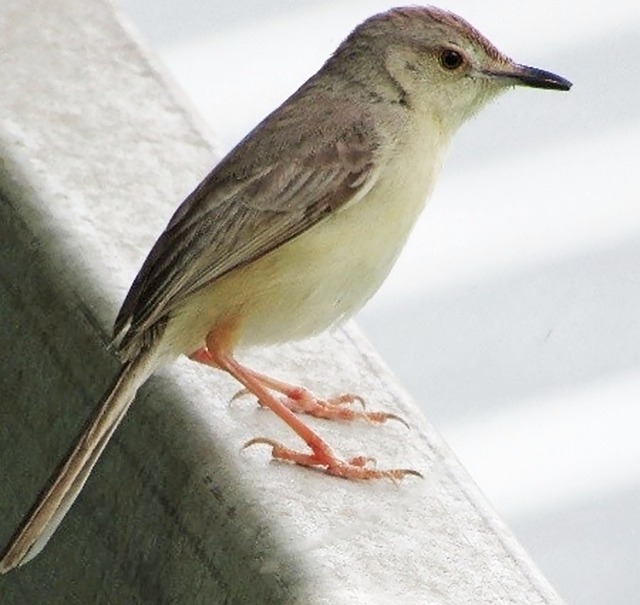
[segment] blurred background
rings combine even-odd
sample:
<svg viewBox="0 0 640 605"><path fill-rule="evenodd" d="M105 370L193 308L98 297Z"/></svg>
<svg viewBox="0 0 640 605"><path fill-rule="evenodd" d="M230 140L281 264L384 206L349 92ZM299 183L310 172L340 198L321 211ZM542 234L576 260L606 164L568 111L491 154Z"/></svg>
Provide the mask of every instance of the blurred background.
<svg viewBox="0 0 640 605"><path fill-rule="evenodd" d="M454 142L436 191L390 279L357 319L378 350L442 434L541 569L567 602L586 605L637 604L640 591L640 254L640 68L640 3L636 0L619 0L608 5L570 0L506 1L441 1L440 6L461 14L515 60L553 71L575 82L570 93L520 89L506 94L461 130ZM208 126L222 155L315 71L355 25L372 14L399 3L376 0L118 0L123 11L160 56L171 75Z"/></svg>

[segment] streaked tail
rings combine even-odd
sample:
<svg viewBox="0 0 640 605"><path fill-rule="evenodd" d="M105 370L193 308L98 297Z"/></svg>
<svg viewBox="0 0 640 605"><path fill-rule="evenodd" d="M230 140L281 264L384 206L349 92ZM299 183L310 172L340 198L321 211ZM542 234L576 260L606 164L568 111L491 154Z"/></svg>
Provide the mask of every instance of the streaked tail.
<svg viewBox="0 0 640 605"><path fill-rule="evenodd" d="M64 463L53 477L49 486L41 495L21 526L13 536L0 562L0 573L5 573L32 560L44 547L76 499L105 447L129 408L139 387L143 384L153 371L156 364L156 348L152 346L148 351L142 352L135 358L124 365L110 392L96 410L94 417L79 439Z"/></svg>

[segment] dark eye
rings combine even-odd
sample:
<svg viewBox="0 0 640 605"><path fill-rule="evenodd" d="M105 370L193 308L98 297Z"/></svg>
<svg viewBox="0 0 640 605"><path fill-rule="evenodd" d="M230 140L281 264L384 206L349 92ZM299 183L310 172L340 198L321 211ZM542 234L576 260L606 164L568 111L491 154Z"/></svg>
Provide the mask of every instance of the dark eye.
<svg viewBox="0 0 640 605"><path fill-rule="evenodd" d="M464 63L464 59L463 55L459 52L451 49L444 49L440 52L439 59L440 63L442 67L448 70L452 71L457 69Z"/></svg>

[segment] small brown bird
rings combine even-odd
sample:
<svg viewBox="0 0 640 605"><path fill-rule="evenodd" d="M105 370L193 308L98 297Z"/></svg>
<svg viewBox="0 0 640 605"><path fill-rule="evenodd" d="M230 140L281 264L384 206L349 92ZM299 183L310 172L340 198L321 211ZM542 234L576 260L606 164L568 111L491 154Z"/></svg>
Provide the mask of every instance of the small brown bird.
<svg viewBox="0 0 640 605"><path fill-rule="evenodd" d="M310 450L299 453L269 439L257 438L249 442L270 444L273 457L350 479L400 478L417 472L406 469L379 470L368 465L366 455L344 461L296 414L305 413L324 418L364 418L378 423L395 417L391 414L354 410L345 405L359 399L349 394L330 401L242 366L233 355L244 347L277 343L308 337L348 318L372 296L389 272L432 189L449 142L460 125L500 92L516 85L567 91L572 84L555 74L512 62L461 17L432 7L396 8L370 18L356 28L316 74L240 142L211 172L177 210L138 273L115 322L115 336L123 365L115 384L63 466L14 537L0 562L1 573L27 562L41 550L74 501L140 387L158 365L185 354L195 361L226 371L280 417L304 440Z"/></svg>

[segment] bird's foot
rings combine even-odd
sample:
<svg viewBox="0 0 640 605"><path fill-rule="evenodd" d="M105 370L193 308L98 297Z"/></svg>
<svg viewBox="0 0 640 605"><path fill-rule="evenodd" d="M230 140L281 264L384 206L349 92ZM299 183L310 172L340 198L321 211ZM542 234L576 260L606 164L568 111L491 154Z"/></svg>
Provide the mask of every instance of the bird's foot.
<svg viewBox="0 0 640 605"><path fill-rule="evenodd" d="M395 420L410 428L406 421L396 414L376 411L366 411L366 405L364 399L360 396L352 393L348 393L328 399L317 398L312 392L305 388L292 385L255 372L252 373L267 388L285 396L280 400L287 408L296 413L309 415L315 417L330 420L341 420L345 421L364 420L373 423L380 424L390 420ZM242 389L232 397L232 401L252 393L247 389ZM347 406L356 403L363 409L354 409ZM261 400L261 405L265 405Z"/></svg>
<svg viewBox="0 0 640 605"><path fill-rule="evenodd" d="M314 468L321 470L327 474L346 479L360 481L387 479L395 483L410 475L423 478L423 474L411 469L393 469L381 470L371 465L376 461L370 457L358 456L344 461L336 457L324 441L318 441L313 444L309 444L313 453L307 454L293 450L274 440L268 438L258 437L250 440L244 444L243 449L253 445L262 444L269 445L272 449L272 455L274 459L293 463L302 466Z"/></svg>
<svg viewBox="0 0 640 605"><path fill-rule="evenodd" d="M315 397L307 390L287 384L247 368L238 363L232 355L217 344L213 333L207 337L207 347L192 353L191 359L225 370L237 379L251 393L256 396L262 405L270 409L279 417L308 445L311 454L295 451L272 439L257 437L245 443L244 448L258 444L266 444L272 448L272 458L293 463L297 465L319 469L330 475L353 480L365 480L388 479L396 483L408 475L423 477L418 471L407 469L395 469L381 470L374 467L374 459L362 456L354 457L345 461L338 458L324 440L298 417L294 411L325 418L350 419L363 418L371 422L384 422L390 419L403 420L393 414L349 409L346 405L358 402L364 407L363 398L350 394L329 400L322 400ZM274 391L284 395L284 400L274 395Z"/></svg>
<svg viewBox="0 0 640 605"><path fill-rule="evenodd" d="M350 393L328 399L322 399L315 396L308 390L302 387L295 387L291 386L284 393L282 401L289 409L296 413L302 413L316 417L331 420L341 420L345 421L362 420L378 424L391 420L396 420L408 427L408 423L396 414L377 411L366 411L364 399L360 396ZM362 409L355 409L349 406L354 403L359 404Z"/></svg>

